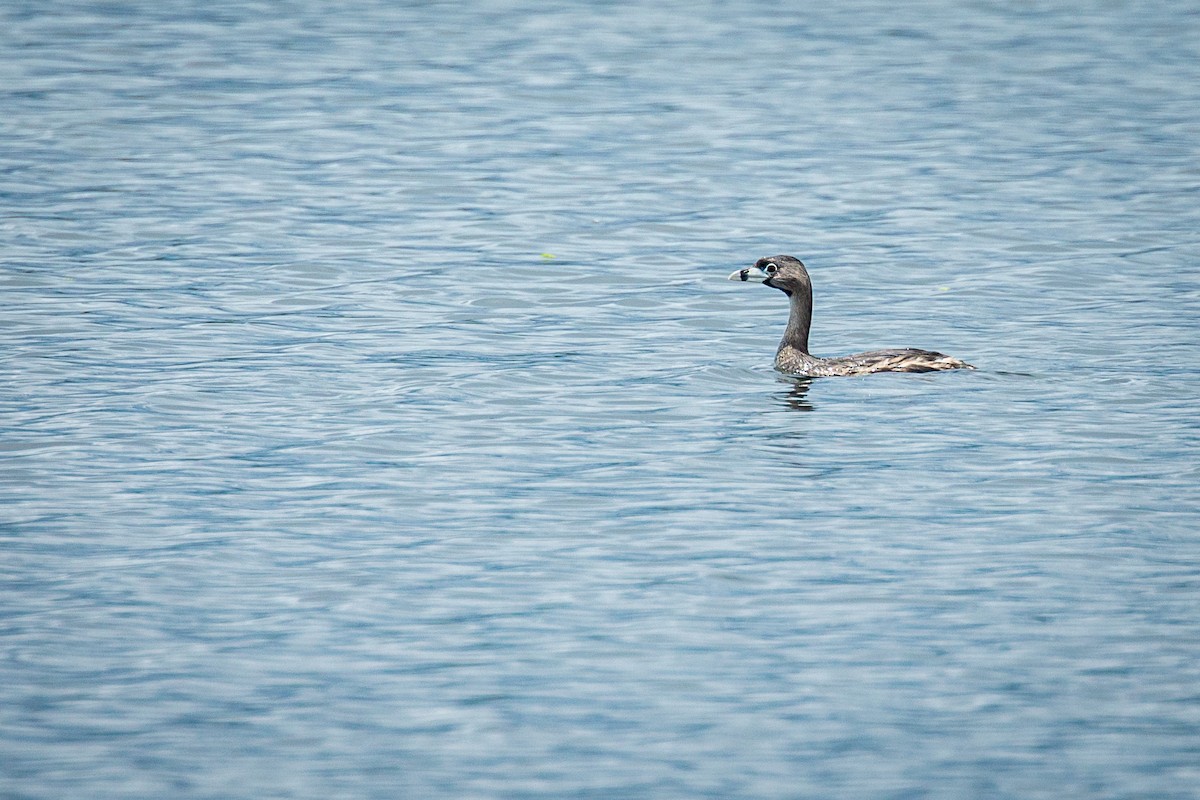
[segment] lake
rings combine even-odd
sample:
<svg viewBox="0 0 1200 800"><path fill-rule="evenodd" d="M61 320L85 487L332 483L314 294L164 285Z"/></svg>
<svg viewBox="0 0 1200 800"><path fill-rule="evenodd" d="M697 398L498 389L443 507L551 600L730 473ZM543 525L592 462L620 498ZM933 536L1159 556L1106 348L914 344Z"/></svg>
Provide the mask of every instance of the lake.
<svg viewBox="0 0 1200 800"><path fill-rule="evenodd" d="M1200 15L1186 4L998 2L696 3L135 2L6 3L0 19L0 795L13 798L1194 798L1200 774ZM977 371L797 381L771 369L788 306L780 292L725 280L731 271L780 252L804 258L816 288L812 349L825 356L898 345L940 350L976 364Z"/></svg>

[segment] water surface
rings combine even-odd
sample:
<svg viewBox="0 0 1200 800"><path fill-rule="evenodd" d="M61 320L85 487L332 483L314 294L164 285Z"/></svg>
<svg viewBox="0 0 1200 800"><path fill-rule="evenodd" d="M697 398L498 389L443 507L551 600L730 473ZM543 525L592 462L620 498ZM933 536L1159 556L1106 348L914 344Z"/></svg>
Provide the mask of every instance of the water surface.
<svg viewBox="0 0 1200 800"><path fill-rule="evenodd" d="M0 14L0 451L0 795L15 797L561 798L1192 797L1200 780L1200 584L1197 333L1200 305L1200 15L1158 4L847 3L830 10L753 2L645 8L584 3L324 4L9 4ZM813 349L827 356L886 345L936 348L978 364L978 372L794 382L769 368L787 308L777 291L724 281L729 271L780 251L805 259L817 289Z"/></svg>

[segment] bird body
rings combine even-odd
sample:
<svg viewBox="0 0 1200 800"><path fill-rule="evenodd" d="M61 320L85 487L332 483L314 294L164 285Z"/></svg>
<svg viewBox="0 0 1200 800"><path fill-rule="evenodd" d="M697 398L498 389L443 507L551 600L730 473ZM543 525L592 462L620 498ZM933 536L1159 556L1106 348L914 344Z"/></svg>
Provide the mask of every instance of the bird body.
<svg viewBox="0 0 1200 800"><path fill-rule="evenodd" d="M811 280L802 262L792 256L780 255L757 260L753 267L736 271L729 276L730 280L760 282L784 292L789 298L791 310L787 327L775 357L775 367L782 372L807 377L859 376L880 372L924 372L976 368L961 360L938 352L916 349L891 349L871 351L840 357L824 358L812 355L807 348L812 309L812 293Z"/></svg>

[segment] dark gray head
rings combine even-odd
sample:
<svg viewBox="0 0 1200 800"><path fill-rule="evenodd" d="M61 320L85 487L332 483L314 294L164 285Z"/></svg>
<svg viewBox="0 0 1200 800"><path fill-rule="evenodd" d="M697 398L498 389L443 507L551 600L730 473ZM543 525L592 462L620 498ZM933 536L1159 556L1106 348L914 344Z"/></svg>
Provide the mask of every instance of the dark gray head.
<svg viewBox="0 0 1200 800"><path fill-rule="evenodd" d="M759 259L754 266L734 272L729 276L730 280L759 282L784 292L789 298L791 311L780 349L780 354L790 348L808 356L808 337L812 312L812 293L811 282L806 269L800 260L788 255L779 255Z"/></svg>
<svg viewBox="0 0 1200 800"><path fill-rule="evenodd" d="M760 259L751 267L734 272L729 276L730 280L761 282L765 285L781 290L790 297L796 294L803 296L812 294L811 282L805 266L799 259L786 255L779 255Z"/></svg>

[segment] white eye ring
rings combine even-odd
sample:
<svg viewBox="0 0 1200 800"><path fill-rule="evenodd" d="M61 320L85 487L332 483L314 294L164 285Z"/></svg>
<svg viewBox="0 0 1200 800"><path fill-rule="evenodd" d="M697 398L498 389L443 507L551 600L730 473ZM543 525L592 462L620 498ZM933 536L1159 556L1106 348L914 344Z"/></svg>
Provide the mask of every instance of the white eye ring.
<svg viewBox="0 0 1200 800"><path fill-rule="evenodd" d="M773 263L769 263L765 268L765 271L768 275L772 275L776 273L778 269L777 265Z"/></svg>

